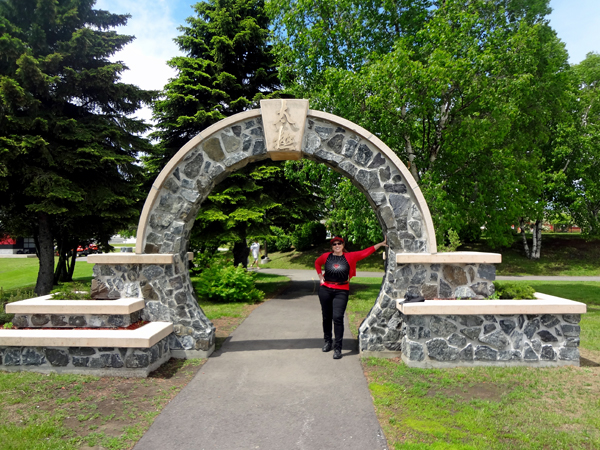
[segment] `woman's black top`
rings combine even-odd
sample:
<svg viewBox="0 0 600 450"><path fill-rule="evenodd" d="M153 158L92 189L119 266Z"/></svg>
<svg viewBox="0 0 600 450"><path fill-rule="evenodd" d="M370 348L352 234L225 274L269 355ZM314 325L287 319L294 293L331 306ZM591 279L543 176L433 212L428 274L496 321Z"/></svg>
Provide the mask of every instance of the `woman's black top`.
<svg viewBox="0 0 600 450"><path fill-rule="evenodd" d="M344 282L349 280L350 266L344 255L336 256L332 253L328 257L324 265L324 280L327 282Z"/></svg>

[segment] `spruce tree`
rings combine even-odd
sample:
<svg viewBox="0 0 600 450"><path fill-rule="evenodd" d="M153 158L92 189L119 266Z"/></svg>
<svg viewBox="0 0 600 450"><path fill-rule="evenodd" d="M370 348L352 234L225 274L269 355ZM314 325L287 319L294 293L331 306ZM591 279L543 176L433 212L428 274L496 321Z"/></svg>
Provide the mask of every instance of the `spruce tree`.
<svg viewBox="0 0 600 450"><path fill-rule="evenodd" d="M138 151L149 151L149 144L139 135L148 128L144 123L130 117L140 106L151 102L153 93L120 82L120 75L126 68L123 63L108 60L134 38L117 34L112 28L126 24L128 16L93 9L95 0L5 0L0 3L0 164L0 221L7 232L16 235L33 235L36 240L40 265L36 289L38 295L47 294L53 286L54 244L56 237L63 250L89 239L100 239L107 245L108 236L137 218L142 172L136 161Z"/></svg>
<svg viewBox="0 0 600 450"><path fill-rule="evenodd" d="M188 141L209 126L231 115L256 107L260 98L267 97L278 89L279 81L268 39L269 20L264 10L264 0L210 0L194 4L196 15L185 20L189 24L178 29L183 33L175 40L185 55L171 59L168 64L177 70L177 76L166 85L161 99L155 103L154 110L157 131L152 136L160 141L155 153L147 159L147 166L156 175L174 154Z"/></svg>

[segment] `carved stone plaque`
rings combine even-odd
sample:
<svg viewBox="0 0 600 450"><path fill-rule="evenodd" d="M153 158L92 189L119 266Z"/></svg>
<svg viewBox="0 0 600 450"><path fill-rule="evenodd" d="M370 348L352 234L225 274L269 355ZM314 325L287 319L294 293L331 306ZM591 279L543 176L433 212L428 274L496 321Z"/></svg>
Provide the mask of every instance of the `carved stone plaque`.
<svg viewBox="0 0 600 450"><path fill-rule="evenodd" d="M275 99L271 100L261 100L261 110L266 142L267 151L272 160L297 160L301 159L301 148L308 110L308 100L298 99Z"/></svg>

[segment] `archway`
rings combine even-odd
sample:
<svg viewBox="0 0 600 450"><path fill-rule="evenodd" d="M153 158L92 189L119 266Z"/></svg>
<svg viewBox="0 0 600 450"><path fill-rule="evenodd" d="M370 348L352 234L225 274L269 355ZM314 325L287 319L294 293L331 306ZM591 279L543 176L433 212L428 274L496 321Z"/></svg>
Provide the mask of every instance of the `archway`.
<svg viewBox="0 0 600 450"><path fill-rule="evenodd" d="M248 164L268 158L278 160L308 158L325 164L346 176L364 193L376 213L389 245L385 275L380 292L369 315L361 328L361 350L400 350L400 316L393 299L403 296L407 290L419 290L431 280L425 278L429 271L417 268L413 275L411 267L397 267L396 255L400 253L436 253L435 233L429 210L421 192L405 165L381 140L363 128L347 120L324 112L308 110L308 100L268 100L261 102L261 109L244 112L223 120L205 130L187 143L170 161L157 178L145 203L138 227L136 254L145 258L118 265L95 266L95 288L119 296L142 295L146 301L144 316L149 321L173 321L175 331L170 340L171 353L177 357L195 357L210 354L214 345L214 327L198 306L187 268L187 243L199 208L214 187L230 173Z"/></svg>

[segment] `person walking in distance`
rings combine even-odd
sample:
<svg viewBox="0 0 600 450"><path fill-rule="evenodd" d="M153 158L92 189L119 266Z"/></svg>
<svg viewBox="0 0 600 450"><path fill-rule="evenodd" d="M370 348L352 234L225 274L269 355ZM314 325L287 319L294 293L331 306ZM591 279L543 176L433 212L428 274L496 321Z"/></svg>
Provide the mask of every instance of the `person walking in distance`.
<svg viewBox="0 0 600 450"><path fill-rule="evenodd" d="M250 267L255 267L259 270L259 259L260 245L257 240L254 240L252 245L250 247L251 253L253 258L253 262L252 262Z"/></svg>
<svg viewBox="0 0 600 450"><path fill-rule="evenodd" d="M315 262L315 267L320 280L319 298L322 310L324 341L323 352L334 350L333 359L341 359L342 342L344 330L344 316L348 301L349 289L349 280L356 275L356 263L370 255L383 246L387 247L387 237L382 242L361 251L347 252L343 238L336 236L331 239L330 243L332 251L322 254ZM332 322L335 335L335 343L332 338ZM322 269L324 266L324 274Z"/></svg>

